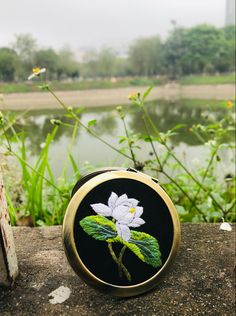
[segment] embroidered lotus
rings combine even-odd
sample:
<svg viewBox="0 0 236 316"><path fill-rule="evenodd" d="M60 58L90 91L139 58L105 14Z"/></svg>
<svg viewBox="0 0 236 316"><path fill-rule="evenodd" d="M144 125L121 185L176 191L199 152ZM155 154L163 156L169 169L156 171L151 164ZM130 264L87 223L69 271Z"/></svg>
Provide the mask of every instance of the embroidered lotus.
<svg viewBox="0 0 236 316"><path fill-rule="evenodd" d="M161 255L158 242L156 238L144 232L136 231L130 228L139 227L146 223L141 217L144 211L143 207L138 205L139 201L134 198L129 198L126 193L119 196L113 191L108 198L107 205L102 203L95 203L90 205L92 208L98 215L87 216L80 221L80 225L87 234L98 240L107 242L109 251L113 260L115 261L118 266L119 276L121 277L125 276L129 282L131 279L131 275L123 263L123 258L126 248L130 249L137 257L145 263L150 265L156 268L162 266ZM119 254L117 256L112 247L112 243L121 243L123 246Z"/></svg>
<svg viewBox="0 0 236 316"><path fill-rule="evenodd" d="M102 204L103 203L92 204L91 206L96 213L100 215L111 217L116 221L116 227L118 235L125 241L127 241L130 239L131 235L129 227L138 227L145 223L145 221L139 217L143 214L143 207L139 206L138 207L139 201L133 198L129 198L125 193L119 197L116 193L112 192L108 200L108 205Z"/></svg>

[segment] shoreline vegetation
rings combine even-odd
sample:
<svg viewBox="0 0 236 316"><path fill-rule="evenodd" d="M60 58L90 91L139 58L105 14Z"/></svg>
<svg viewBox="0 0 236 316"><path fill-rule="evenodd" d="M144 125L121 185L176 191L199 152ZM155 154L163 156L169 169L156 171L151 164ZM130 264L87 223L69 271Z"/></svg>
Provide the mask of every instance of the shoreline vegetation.
<svg viewBox="0 0 236 316"><path fill-rule="evenodd" d="M175 83L171 83L161 86L155 86L152 91L149 97L149 101L160 100L164 100L174 102L178 100L192 100L201 100L208 103L213 99L218 106L221 100L230 100L234 99L235 91L235 84L201 85L180 85ZM115 106L120 104L125 105L129 104L128 95L133 92L139 92L143 93L147 88L146 86L127 86L129 87L124 87L108 89L97 89L72 91L56 91L57 95L65 101L69 105L76 108L81 107L90 108L94 107ZM60 106L56 100L49 94L39 91L41 92L16 93L4 94L0 94L0 110L6 111L11 110L34 110L59 109Z"/></svg>
<svg viewBox="0 0 236 316"><path fill-rule="evenodd" d="M51 81L50 83L55 91L73 91L80 90L103 89L125 88L128 87L159 86L184 85L182 86L195 85L200 86L209 85L235 84L235 72L217 75L194 75L184 76L173 82L168 81L168 78L164 76L154 77L140 77L120 78L112 77L108 79L75 80L61 81ZM23 93L38 92L38 87L31 81L21 82L0 82L0 94Z"/></svg>
<svg viewBox="0 0 236 316"><path fill-rule="evenodd" d="M130 105L140 111L141 117L140 122L144 128L142 132L134 132L127 123L128 119L126 110L121 106L116 106L116 114L123 126L123 133L116 137L116 142L111 142L98 133L95 125L103 126L95 118L85 123L81 116L81 109L76 109L63 101L47 84L43 88L59 103L64 113L62 117L52 119L48 118L52 126L47 131L47 135L39 140L40 144L40 151L35 157L33 162L29 161L31 151L27 141L32 134L23 129L20 133L15 124L16 120L9 112L0 116L1 133L2 158L7 160L10 155L18 164L18 169L21 173L20 179L16 179L16 172L10 177L5 177L7 197L12 224L34 226L57 225L62 223L65 209L68 204L73 186L89 168L79 162L76 154L84 149L79 147L75 137L82 129L88 133L97 141L117 153L123 160L122 166L131 166L156 178L162 179L162 185L173 201L182 222L218 222L222 221L231 222L235 221L234 209L235 205L235 176L230 172L224 172L222 168L223 159L226 150L230 151L235 149L232 140L235 130L235 117L233 111L234 105L232 101L225 101L226 114L219 120L205 112L202 123L193 124L188 130L192 137L196 137L200 141L207 151L207 155L200 155L201 162L192 170L180 156L175 146L174 138L177 134L186 132L185 125L179 123L165 130L161 129L158 121L150 115L150 108L146 105L147 98L153 92L151 87L142 93L138 92L129 94ZM60 129L67 127L70 139L65 146L66 157L59 176L55 176L53 172L52 148L54 141L59 134L65 132ZM146 144L150 159L143 159L141 154L142 144ZM217 174L217 170L222 170L222 183ZM69 178L68 168L72 168L74 176ZM10 168L5 167L6 172L12 171L14 167L11 162ZM227 163L233 163L233 157ZM36 125L34 131L38 131Z"/></svg>

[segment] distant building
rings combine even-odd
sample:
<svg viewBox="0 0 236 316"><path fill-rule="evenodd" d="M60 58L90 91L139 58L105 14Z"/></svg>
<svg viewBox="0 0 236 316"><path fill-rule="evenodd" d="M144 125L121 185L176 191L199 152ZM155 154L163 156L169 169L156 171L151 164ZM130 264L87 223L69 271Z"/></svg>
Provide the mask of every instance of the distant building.
<svg viewBox="0 0 236 316"><path fill-rule="evenodd" d="M226 0L226 9L225 20L225 24L226 26L230 25L234 25L235 23L235 0Z"/></svg>

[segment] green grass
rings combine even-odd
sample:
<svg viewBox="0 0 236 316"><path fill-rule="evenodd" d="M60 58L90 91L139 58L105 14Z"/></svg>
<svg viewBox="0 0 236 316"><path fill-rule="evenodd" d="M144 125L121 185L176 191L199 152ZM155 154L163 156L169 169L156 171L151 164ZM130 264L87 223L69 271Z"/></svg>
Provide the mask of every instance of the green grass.
<svg viewBox="0 0 236 316"><path fill-rule="evenodd" d="M235 82L235 73L229 73L231 74L212 75L192 75L186 76L181 79L180 80L180 84L185 85L205 85L228 84L234 84Z"/></svg>
<svg viewBox="0 0 236 316"><path fill-rule="evenodd" d="M109 80L89 80L78 82L79 81L69 82L52 81L51 84L53 87L54 91L69 91L78 90L101 89L106 89L119 88L133 86L142 86L157 85L161 85L165 83L167 79L161 78L163 79L151 78L132 78L120 79L115 83L113 83ZM0 93L6 94L11 93L38 92L40 83L37 84L37 81L28 81L30 82L14 83L0 83Z"/></svg>
<svg viewBox="0 0 236 316"><path fill-rule="evenodd" d="M167 83L167 78L163 76L164 77L155 78L135 77L118 79L116 83L113 83L109 80L102 79L98 80L87 80L79 82L78 81L70 82L66 82L54 81L51 83L53 87L54 91L66 91L79 90L100 89L104 89L119 88L133 86L159 86ZM179 83L183 85L204 85L209 84L213 85L218 84L235 84L235 73L230 74L212 75L194 75L186 76L180 79ZM39 92L38 84L39 86L41 82L33 81L25 81L27 82L13 83L0 83L0 93L7 94L12 93Z"/></svg>
<svg viewBox="0 0 236 316"><path fill-rule="evenodd" d="M176 101L175 102L175 103L182 107L189 106L189 107L198 108L207 108L205 109L214 108L226 108L226 101L224 100L214 100L194 99L181 99Z"/></svg>

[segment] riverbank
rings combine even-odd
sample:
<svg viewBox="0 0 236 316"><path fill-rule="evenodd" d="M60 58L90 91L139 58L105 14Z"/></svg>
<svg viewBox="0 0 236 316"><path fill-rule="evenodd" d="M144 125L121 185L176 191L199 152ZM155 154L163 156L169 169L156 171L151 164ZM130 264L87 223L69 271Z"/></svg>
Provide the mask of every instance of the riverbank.
<svg viewBox="0 0 236 316"><path fill-rule="evenodd" d="M184 86L175 84L168 84L164 86L154 87L148 98L149 101L161 99L164 100L192 99L221 100L226 100L234 98L235 92L235 87L233 84L213 85L188 85ZM68 106L77 107L81 106L85 107L112 106L122 104L124 105L130 103L128 99L128 95L133 92L136 91L144 92L148 87L147 86L137 87L132 87L109 89L99 89L76 91L56 91L57 96L63 100ZM29 93L16 93L0 95L0 110L25 110L52 109L61 108L60 104L56 101L50 93L40 92L33 92Z"/></svg>

